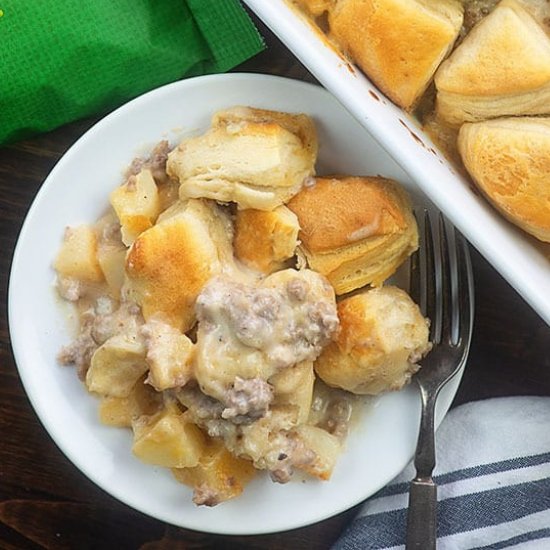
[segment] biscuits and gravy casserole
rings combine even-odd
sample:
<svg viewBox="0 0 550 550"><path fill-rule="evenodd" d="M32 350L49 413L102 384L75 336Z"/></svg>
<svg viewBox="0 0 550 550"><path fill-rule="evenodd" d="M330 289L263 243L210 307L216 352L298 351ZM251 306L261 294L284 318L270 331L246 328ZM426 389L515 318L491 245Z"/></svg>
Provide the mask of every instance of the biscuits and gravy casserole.
<svg viewBox="0 0 550 550"><path fill-rule="evenodd" d="M94 224L68 228L55 263L58 294L77 308L80 322L77 338L60 351L59 362L75 366L87 389L99 398L99 419L107 425L130 428L134 437L132 451L141 461L171 469L176 479L194 488L194 503L211 506L239 495L258 470L266 470L274 481L286 483L296 469L324 481L330 477L361 396L402 389L419 367L417 363L430 349L428 321L404 290L383 284L418 247L417 228L408 194L398 183L381 177L316 176L317 140L314 122L307 116L237 106L214 115L211 128L172 147L163 141L146 158L134 159L122 184L111 192L109 211Z"/></svg>
<svg viewBox="0 0 550 550"><path fill-rule="evenodd" d="M428 134L454 164L468 175L491 204L507 219L541 241L550 242L550 154L549 144L550 88L550 1L540 0L288 0L303 12L337 49L358 65L378 88L397 105L416 116Z"/></svg>

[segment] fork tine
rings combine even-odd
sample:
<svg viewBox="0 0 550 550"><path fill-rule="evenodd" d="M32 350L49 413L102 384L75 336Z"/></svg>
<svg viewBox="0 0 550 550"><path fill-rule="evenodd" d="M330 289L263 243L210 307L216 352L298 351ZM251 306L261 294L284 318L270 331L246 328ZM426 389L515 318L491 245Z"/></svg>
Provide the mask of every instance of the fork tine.
<svg viewBox="0 0 550 550"><path fill-rule="evenodd" d="M426 309L425 314L430 320L430 340L435 344L440 341L440 329L441 321L439 309L439 302L437 299L437 295L439 271L439 266L436 267L435 253L439 250L435 247L430 215L427 209L424 214L424 237L425 259L425 271L424 271L426 295Z"/></svg>
<svg viewBox="0 0 550 550"><path fill-rule="evenodd" d="M409 271L409 293L414 302L420 306L423 315L425 315L425 297L422 292L423 288L421 281L422 276L421 269L421 259L420 257L422 245L410 256ZM417 218L417 224L420 225L420 224Z"/></svg>
<svg viewBox="0 0 550 550"><path fill-rule="evenodd" d="M472 283L473 279L470 257L467 248L467 243L464 237L456 230L455 235L458 253L457 264L458 308L459 310L459 329L457 346L461 346L469 341L472 328L474 299ZM468 345L464 345L463 357L467 353Z"/></svg>
<svg viewBox="0 0 550 550"><path fill-rule="evenodd" d="M441 302L441 341L452 343L456 343L458 336L458 318L457 305L455 299L457 292L457 264L456 251L455 247L450 245L449 239L449 235L443 215L440 212L438 221L439 229L439 248L441 263L441 286L440 290ZM454 240L452 244L457 244Z"/></svg>

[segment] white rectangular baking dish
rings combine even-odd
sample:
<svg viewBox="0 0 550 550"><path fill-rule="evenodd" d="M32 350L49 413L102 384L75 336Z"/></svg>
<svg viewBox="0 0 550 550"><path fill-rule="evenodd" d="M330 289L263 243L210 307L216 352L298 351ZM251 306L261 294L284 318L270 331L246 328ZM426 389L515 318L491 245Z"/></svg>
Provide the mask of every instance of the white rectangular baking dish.
<svg viewBox="0 0 550 550"><path fill-rule="evenodd" d="M313 28L304 16L281 0L244 0L247 5L256 13L318 79L356 118L411 177L418 186L438 207L541 316L550 325L550 247L525 234L506 221L482 198L473 191L470 182L459 174L437 149L415 119L390 101L355 67L332 48L319 32Z"/></svg>

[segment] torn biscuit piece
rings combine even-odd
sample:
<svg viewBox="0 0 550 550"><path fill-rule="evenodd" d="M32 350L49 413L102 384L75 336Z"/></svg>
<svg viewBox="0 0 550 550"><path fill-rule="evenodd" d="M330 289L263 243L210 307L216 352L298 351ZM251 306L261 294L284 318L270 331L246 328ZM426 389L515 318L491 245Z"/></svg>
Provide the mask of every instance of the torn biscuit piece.
<svg viewBox="0 0 550 550"><path fill-rule="evenodd" d="M202 135L184 140L170 153L167 164L167 174L180 180L180 198L208 198L223 202L236 202L240 208L253 208L261 210L272 210L287 201L301 189L304 179L313 174L317 151L317 140L314 124L308 116L301 114L278 113L244 107L238 107L214 114L212 127Z"/></svg>
<svg viewBox="0 0 550 550"><path fill-rule="evenodd" d="M235 228L234 247L236 257L249 267L267 274L284 268L287 261L294 256L298 242L299 224L296 215L285 206L281 205L274 210L269 212L252 209L238 210L235 219Z"/></svg>

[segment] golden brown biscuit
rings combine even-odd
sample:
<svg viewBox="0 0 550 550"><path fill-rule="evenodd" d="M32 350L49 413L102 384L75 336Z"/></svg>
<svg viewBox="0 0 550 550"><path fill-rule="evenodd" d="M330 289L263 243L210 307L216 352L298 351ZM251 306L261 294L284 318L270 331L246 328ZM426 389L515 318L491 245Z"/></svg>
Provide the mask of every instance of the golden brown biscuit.
<svg viewBox="0 0 550 550"><path fill-rule="evenodd" d="M475 26L453 53L441 66L436 74L437 100L436 107L438 115L450 124L458 125L466 121L476 121L508 115L550 114L550 39L532 16L516 0L503 0L488 16Z"/></svg>
<svg viewBox="0 0 550 550"><path fill-rule="evenodd" d="M406 109L411 110L430 82L438 66L451 49L459 33L462 24L463 10L461 3L455 0L440 0L436 2L427 0L339 0L329 14L329 25L331 34L341 46L382 91L396 103Z"/></svg>
<svg viewBox="0 0 550 550"><path fill-rule="evenodd" d="M166 173L180 181L180 195L182 199L203 197L225 202L236 202L240 208L253 208L261 210L271 210L284 203L299 191L305 178L313 174L317 151L317 142L314 124L306 115L275 112L244 107L237 107L214 115L212 128L203 135L183 140L169 155Z"/></svg>
<svg viewBox="0 0 550 550"><path fill-rule="evenodd" d="M220 273L225 265L230 263L232 258L231 245L231 225L225 214L213 202L201 200L190 200L185 203L178 203L162 214L159 218L156 225L142 233L136 240L130 249L126 260L126 269L127 281L125 287L127 298L139 304L146 320L157 314L171 325L183 331L190 329L195 322L194 305L197 296L209 279Z"/></svg>
<svg viewBox="0 0 550 550"><path fill-rule="evenodd" d="M300 249L312 269L326 276L338 294L343 294L369 284L378 286L395 272L410 254L418 248L418 232L409 197L403 188L394 181L379 177L324 177L315 179L315 184L305 188L288 203L288 207L297 215L301 229L299 236L301 242Z"/></svg>
<svg viewBox="0 0 550 550"><path fill-rule="evenodd" d="M355 295L340 302L338 308L341 329L335 342L326 347L314 364L315 370L320 378L330 386L342 388L353 393L375 395L383 392L401 389L418 369L417 361L430 350L428 322L406 292L396 287L387 286Z"/></svg>
<svg viewBox="0 0 550 550"><path fill-rule="evenodd" d="M295 214L283 205L270 212L251 209L239 210L236 215L235 226L234 248L236 257L250 267L267 274L274 272L285 267L285 262L294 255L298 242L299 223Z"/></svg>
<svg viewBox="0 0 550 550"><path fill-rule="evenodd" d="M498 119L478 123L464 124L459 131L458 146L464 165L473 179L494 206L513 223L542 241L550 242L550 118L540 118L521 117Z"/></svg>
<svg viewBox="0 0 550 550"><path fill-rule="evenodd" d="M291 113L241 106L237 106L228 109L216 112L212 118L212 125L215 127L226 127L233 124L241 125L247 123L267 124L276 123L299 138L311 162L315 162L318 150L318 143L316 129L313 121L308 115Z"/></svg>

